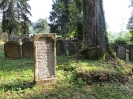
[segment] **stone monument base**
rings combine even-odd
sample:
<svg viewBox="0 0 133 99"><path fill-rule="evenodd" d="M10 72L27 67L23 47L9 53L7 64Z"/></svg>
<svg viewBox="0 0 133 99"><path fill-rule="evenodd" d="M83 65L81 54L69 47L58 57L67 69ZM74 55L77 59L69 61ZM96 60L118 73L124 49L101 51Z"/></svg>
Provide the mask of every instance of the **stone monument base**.
<svg viewBox="0 0 133 99"><path fill-rule="evenodd" d="M54 84L56 81L56 77L54 76L52 77L51 77L44 79L40 81L35 81L33 82L37 85L41 85Z"/></svg>

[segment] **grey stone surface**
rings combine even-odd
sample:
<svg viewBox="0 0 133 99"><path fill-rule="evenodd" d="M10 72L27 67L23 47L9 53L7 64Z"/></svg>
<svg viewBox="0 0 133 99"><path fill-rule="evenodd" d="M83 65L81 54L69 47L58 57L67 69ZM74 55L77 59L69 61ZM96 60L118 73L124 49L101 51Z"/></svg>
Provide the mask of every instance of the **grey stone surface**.
<svg viewBox="0 0 133 99"><path fill-rule="evenodd" d="M51 34L51 33L49 34L38 34L34 35L34 54L35 64L35 68L34 79L35 83L45 82L55 80L55 74L56 58L56 38L55 34Z"/></svg>
<svg viewBox="0 0 133 99"><path fill-rule="evenodd" d="M24 42L22 45L22 57L26 58L30 58L34 56L34 52L33 41L28 41L30 42Z"/></svg>
<svg viewBox="0 0 133 99"><path fill-rule="evenodd" d="M67 54L66 53L66 51L64 47L64 41L62 40L57 40L56 43L56 55L58 56Z"/></svg>
<svg viewBox="0 0 133 99"><path fill-rule="evenodd" d="M133 45L130 45L129 48L129 60L133 62Z"/></svg>
<svg viewBox="0 0 133 99"><path fill-rule="evenodd" d="M5 58L16 59L21 58L20 48L20 44L18 42L14 41L9 41L4 44L4 48Z"/></svg>
<svg viewBox="0 0 133 99"><path fill-rule="evenodd" d="M125 58L126 60L126 50L125 46L119 45L116 50L116 56L119 57L119 58L124 60Z"/></svg>
<svg viewBox="0 0 133 99"><path fill-rule="evenodd" d="M90 47L89 49L88 47L87 54L87 59L95 60L99 58L100 58L101 54L101 49L98 47Z"/></svg>
<svg viewBox="0 0 133 99"><path fill-rule="evenodd" d="M68 46L68 51L70 56L74 55L78 53L80 49L80 44L77 42L70 42Z"/></svg>

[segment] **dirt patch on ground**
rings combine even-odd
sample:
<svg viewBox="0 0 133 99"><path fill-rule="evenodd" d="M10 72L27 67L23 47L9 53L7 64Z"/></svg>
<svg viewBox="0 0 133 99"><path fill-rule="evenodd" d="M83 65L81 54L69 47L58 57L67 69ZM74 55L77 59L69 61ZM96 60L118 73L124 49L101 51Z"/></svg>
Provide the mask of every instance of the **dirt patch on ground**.
<svg viewBox="0 0 133 99"><path fill-rule="evenodd" d="M115 82L119 82L123 83L128 82L129 78L128 80L128 76L117 73L112 73L105 71L94 71L89 73L79 72L75 73L77 77L82 78L87 84L91 84L99 82L113 82L111 81Z"/></svg>

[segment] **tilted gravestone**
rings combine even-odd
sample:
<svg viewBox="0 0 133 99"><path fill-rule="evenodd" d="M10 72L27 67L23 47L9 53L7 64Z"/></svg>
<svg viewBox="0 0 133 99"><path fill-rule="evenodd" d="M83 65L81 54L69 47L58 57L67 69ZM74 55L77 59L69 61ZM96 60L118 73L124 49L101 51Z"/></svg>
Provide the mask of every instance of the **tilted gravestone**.
<svg viewBox="0 0 133 99"><path fill-rule="evenodd" d="M34 51L33 42L31 41L29 42L24 42L22 45L22 57L29 58L33 57L34 55Z"/></svg>
<svg viewBox="0 0 133 99"><path fill-rule="evenodd" d="M133 45L130 45L129 48L129 60L132 61L133 61Z"/></svg>
<svg viewBox="0 0 133 99"><path fill-rule="evenodd" d="M64 41L62 40L57 40L56 43L56 55L58 56L67 54L66 53L66 51L64 47Z"/></svg>
<svg viewBox="0 0 133 99"><path fill-rule="evenodd" d="M18 42L14 41L9 41L4 44L4 48L5 58L16 59L21 58L20 45Z"/></svg>
<svg viewBox="0 0 133 99"><path fill-rule="evenodd" d="M34 80L36 84L44 83L44 84L48 82L49 83L53 82L54 80L55 82L55 74L56 58L56 38L55 34L49 33L51 34L35 34L33 38L34 38L34 53L35 63L35 67Z"/></svg>
<svg viewBox="0 0 133 99"><path fill-rule="evenodd" d="M126 60L126 50L125 46L120 45L118 46L117 47L116 52L116 56L119 57L119 58L124 60L125 58Z"/></svg>

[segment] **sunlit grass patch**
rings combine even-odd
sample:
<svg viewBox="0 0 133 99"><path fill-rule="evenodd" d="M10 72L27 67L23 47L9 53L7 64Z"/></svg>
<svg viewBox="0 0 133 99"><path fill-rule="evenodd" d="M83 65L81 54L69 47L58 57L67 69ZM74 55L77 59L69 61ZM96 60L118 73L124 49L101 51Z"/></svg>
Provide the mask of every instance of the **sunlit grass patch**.
<svg viewBox="0 0 133 99"><path fill-rule="evenodd" d="M55 84L49 85L34 85L33 80L34 82L34 60L33 58L29 59L22 58L22 59L15 60L11 60L4 58L4 51L0 49L0 98L5 99L58 99L132 99L133 97L132 98L133 90L132 92L133 87L132 80L133 80L132 73L129 79L131 81L124 83L120 83L120 81L116 79L115 81L111 80L108 83L108 76L112 78L116 76L120 77L124 77L120 75L125 75L132 72L132 62L130 62L126 63L126 66L120 66L116 64L114 68L114 64L112 61L94 60L83 60L75 59L71 57L67 56L57 56L56 73L56 77L57 79ZM93 77L93 81L89 78L89 77ZM100 83L98 80L95 79L100 79ZM87 81L92 81L90 85L90 82ZM122 60L122 64L124 63ZM3 50L3 45L2 48Z"/></svg>

